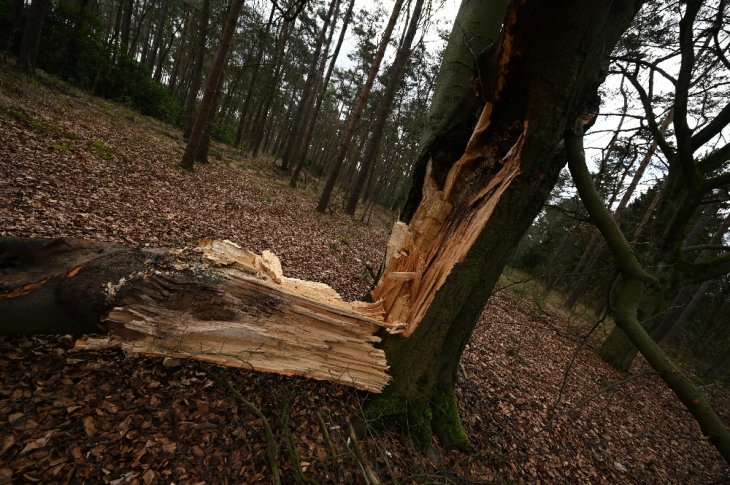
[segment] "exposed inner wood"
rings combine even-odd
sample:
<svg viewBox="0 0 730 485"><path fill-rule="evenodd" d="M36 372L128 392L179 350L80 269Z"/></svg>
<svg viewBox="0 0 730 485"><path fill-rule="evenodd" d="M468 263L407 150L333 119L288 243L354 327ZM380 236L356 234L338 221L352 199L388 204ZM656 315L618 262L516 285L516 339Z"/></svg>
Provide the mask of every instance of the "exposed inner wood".
<svg viewBox="0 0 730 485"><path fill-rule="evenodd" d="M331 381L374 392L380 392L388 381L387 364L383 351L373 346L381 340L374 334L384 326L378 305L347 303L328 285L284 277L278 257L266 250L261 256L244 250L227 241L202 240L198 250L200 256L198 264L189 254L180 254L173 271L156 270L139 279L126 282L121 304L113 308L106 317L108 336L77 341L76 349L94 349L117 347L133 353L191 358L223 365Z"/></svg>
<svg viewBox="0 0 730 485"><path fill-rule="evenodd" d="M371 293L374 301L382 303L386 322L403 326L405 337L412 334L425 314L437 291L445 282L453 267L463 259L485 226L500 198L520 171L520 157L527 130L527 121L513 148L501 159L497 159L493 151L477 141L477 134L485 132L490 122L491 106L488 102L463 157L452 167L443 190L437 189L429 171L425 177L422 202L409 225L400 222L396 224L389 240L386 270L378 285ZM467 187L474 174L468 167L477 165L481 167L494 167L497 171L484 186L469 194L456 193L453 187Z"/></svg>

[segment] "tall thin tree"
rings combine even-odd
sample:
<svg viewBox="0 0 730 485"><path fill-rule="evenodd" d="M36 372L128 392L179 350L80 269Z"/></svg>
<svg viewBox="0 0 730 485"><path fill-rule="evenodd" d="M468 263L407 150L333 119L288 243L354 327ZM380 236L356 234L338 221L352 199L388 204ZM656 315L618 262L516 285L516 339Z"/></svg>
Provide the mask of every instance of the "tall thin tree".
<svg viewBox="0 0 730 485"><path fill-rule="evenodd" d="M206 84L205 91L201 105L191 131L190 138L180 164L183 169L192 170L194 162L198 156L203 140L204 132L215 104L220 82L229 52L230 46L244 0L233 0L229 10L219 45Z"/></svg>
<svg viewBox="0 0 730 485"><path fill-rule="evenodd" d="M329 174L317 206L317 211L323 214L328 207L331 195L354 136L366 107L368 99L385 53L404 2L403 0L396 0L393 6L389 20L382 35L381 40L369 70L367 78L361 89L355 106L349 117L346 130L343 135Z"/></svg>

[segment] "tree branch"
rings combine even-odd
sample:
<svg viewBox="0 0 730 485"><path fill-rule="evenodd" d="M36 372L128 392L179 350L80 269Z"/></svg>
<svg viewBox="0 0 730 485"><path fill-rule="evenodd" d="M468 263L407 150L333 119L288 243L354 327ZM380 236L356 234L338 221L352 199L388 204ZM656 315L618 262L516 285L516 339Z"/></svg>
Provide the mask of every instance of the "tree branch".
<svg viewBox="0 0 730 485"><path fill-rule="evenodd" d="M615 258L618 265L622 272L646 283L656 283L655 278L643 269L637 259L629 243L626 239L612 214L606 208L596 190L585 162L585 154L583 148L583 141L580 126L575 126L579 133L571 132L566 134L565 143L569 169L579 194L592 220L604 237Z"/></svg>
<svg viewBox="0 0 730 485"><path fill-rule="evenodd" d="M671 160L675 157L676 153L673 147L669 144L661 133L661 132L652 108L651 102L646 91L636 78L627 71L625 67L619 66L620 69L635 88L645 111L648 125L653 136L665 157L669 160Z"/></svg>
<svg viewBox="0 0 730 485"><path fill-rule="evenodd" d="M697 163L697 167L700 172L704 174L711 172L718 169L730 159L730 142L722 147L712 152Z"/></svg>
<svg viewBox="0 0 730 485"><path fill-rule="evenodd" d="M728 102L713 120L703 128L694 134L691 138L691 142L692 150L694 151L698 149L723 130L730 122L730 104Z"/></svg>
<svg viewBox="0 0 730 485"><path fill-rule="evenodd" d="M689 0L687 4L685 14L680 21L680 40L681 63L676 85L674 105L676 116L674 121L675 135L677 142L677 148L678 160L686 178L686 182L689 187L697 187L701 180L701 176L694 164L692 137L692 132L688 124L688 105L689 91L692 79L692 73L695 62L693 30L693 24L701 5L701 0Z"/></svg>
<svg viewBox="0 0 730 485"><path fill-rule="evenodd" d="M730 433L699 388L686 376L677 367L646 332L637 317L639 304L646 282L655 280L644 271L610 213L603 205L593 184L585 162L585 157L582 147L582 136L578 127L578 133L566 133L566 153L568 157L568 165L579 193L589 214L605 238L621 270L624 280L618 293L614 317L616 323L687 408L697 421L701 428L729 464L730 462Z"/></svg>

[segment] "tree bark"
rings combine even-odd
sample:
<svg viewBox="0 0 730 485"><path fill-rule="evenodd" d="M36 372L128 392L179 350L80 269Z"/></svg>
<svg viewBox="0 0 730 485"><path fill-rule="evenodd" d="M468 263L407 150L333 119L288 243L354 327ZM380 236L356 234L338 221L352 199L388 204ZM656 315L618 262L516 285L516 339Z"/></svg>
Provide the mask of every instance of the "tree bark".
<svg viewBox="0 0 730 485"><path fill-rule="evenodd" d="M322 26L316 40L311 62L307 71L305 85L300 97L294 117L291 130L288 137L282 160L281 169L289 172L292 153L297 148L301 138L301 131L305 130L303 121L308 116L313 104L317 85L326 61L326 50L323 58L322 52L331 40L335 24L330 30L330 23L339 6L340 0L330 0L330 4ZM318 69L321 64L322 69Z"/></svg>
<svg viewBox="0 0 730 485"><path fill-rule="evenodd" d="M244 0L233 0L227 18L218 49L206 82L206 88L198 114L193 125L188 143L180 165L183 169L192 170L195 159L200 161L201 153L201 146L205 139L203 135L206 128L210 121L217 96L225 65L227 60L231 42Z"/></svg>
<svg viewBox="0 0 730 485"><path fill-rule="evenodd" d="M403 0L395 0L391 15L383 33L366 80L361 89L354 107L350 115L331 169L319 200L317 208L317 212L324 213L328 207L331 195L338 178L352 141L366 107L369 96L396 23L403 5Z"/></svg>
<svg viewBox="0 0 730 485"><path fill-rule="evenodd" d="M272 66L269 78L270 83L269 86L263 86L266 90L262 102L257 110L257 114L253 122L253 133L251 145L251 156L255 158L258 154L264 139L264 129L269 119L269 115L275 94L279 88L281 73L285 55L285 49L292 29L294 25L295 19L293 20L284 20L279 37L277 41L275 52L272 61Z"/></svg>
<svg viewBox="0 0 730 485"><path fill-rule="evenodd" d="M130 45L131 23L135 0L121 0L122 4L121 31L120 29L120 49L123 55L129 55L130 51Z"/></svg>
<svg viewBox="0 0 730 485"><path fill-rule="evenodd" d="M250 102L253 94L254 87L256 86L265 48L265 43L271 29L276 8L272 5L269 17L264 28L259 35L256 58L254 62L254 69L249 86L239 113L239 119L234 146L238 148L241 146L245 124L248 114Z"/></svg>
<svg viewBox="0 0 730 485"><path fill-rule="evenodd" d="M502 32L492 47L481 55L478 66L480 97L485 104L479 120L470 137L455 133L447 147L450 153L463 152L455 164L448 156L429 158L419 204L408 226L397 222L387 251L385 273L372 297L383 304L387 322L404 322L404 338L391 335L383 339L393 381L369 411L372 415L390 417L408 428L417 441L428 446L433 429L443 442L466 446L467 439L460 425L453 390L459 359L484 305L512 251L545 202L565 161L557 147L567 128L579 118L601 81L605 59L639 7L639 2L513 2L508 9ZM465 150L452 141L468 139ZM437 129L430 137L446 139ZM464 59L445 58L445 65Z"/></svg>
<svg viewBox="0 0 730 485"><path fill-rule="evenodd" d="M171 0L162 0L162 3L160 7L160 11L151 49L146 58L146 63L152 73L154 71L155 63L159 52L162 45L162 41L167 21L168 21L168 13Z"/></svg>

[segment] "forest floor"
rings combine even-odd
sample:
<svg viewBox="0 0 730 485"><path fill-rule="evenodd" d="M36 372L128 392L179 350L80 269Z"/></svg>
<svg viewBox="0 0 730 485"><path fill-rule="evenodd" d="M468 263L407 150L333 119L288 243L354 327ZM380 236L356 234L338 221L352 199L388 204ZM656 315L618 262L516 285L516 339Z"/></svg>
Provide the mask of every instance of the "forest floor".
<svg viewBox="0 0 730 485"><path fill-rule="evenodd" d="M261 411L271 425L282 482L366 483L366 467L386 483L729 483L730 470L681 404L640 358L629 375L621 375L600 361L592 351L599 336L583 339L592 319L558 310L553 297L531 297L530 284L511 284L509 271L487 306L467 347L458 378L458 403L475 452L467 454L440 448L437 441L429 452L417 451L400 432L367 427L361 440L351 439L348 424L359 417L368 394L329 383L236 370L224 371L227 379ZM378 267L392 220L381 213L368 225L339 213L321 215L315 212L316 185L292 190L271 159L244 159L228 146L214 145L210 163L189 174L176 168L185 147L179 130L46 77L37 81L0 69L0 236L79 237L137 245L183 247L204 236L231 240L257 252L270 248L281 257L286 275L326 282L347 298L362 297L372 281L366 266ZM119 349L99 352L71 351L74 340L68 336L0 338L0 483L271 483L263 422L210 377L211 367L185 361L171 365L160 359L126 355ZM726 423L730 423L730 389L711 384L704 387ZM355 450L359 443L370 464L363 465Z"/></svg>

